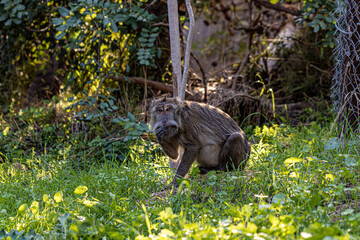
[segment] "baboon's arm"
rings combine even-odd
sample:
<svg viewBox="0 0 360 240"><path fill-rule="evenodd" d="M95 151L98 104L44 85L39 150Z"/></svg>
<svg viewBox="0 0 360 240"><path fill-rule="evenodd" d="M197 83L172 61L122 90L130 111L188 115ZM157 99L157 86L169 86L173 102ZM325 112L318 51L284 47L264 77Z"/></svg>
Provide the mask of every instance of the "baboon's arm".
<svg viewBox="0 0 360 240"><path fill-rule="evenodd" d="M185 150L182 158L180 161L180 163L178 169L177 169L175 178L184 178L185 176L188 172L193 163L196 159L198 154L198 147L192 146L185 146ZM173 183L176 185L176 179L174 179Z"/></svg>
<svg viewBox="0 0 360 240"><path fill-rule="evenodd" d="M166 155L167 155L172 159L177 159L179 154L178 151L179 145L175 142L164 141L158 140L162 148Z"/></svg>

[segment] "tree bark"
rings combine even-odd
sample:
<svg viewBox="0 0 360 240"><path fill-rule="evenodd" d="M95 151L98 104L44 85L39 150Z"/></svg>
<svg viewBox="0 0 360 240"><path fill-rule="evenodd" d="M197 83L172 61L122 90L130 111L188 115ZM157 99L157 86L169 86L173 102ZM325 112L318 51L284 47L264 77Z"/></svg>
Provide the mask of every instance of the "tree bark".
<svg viewBox="0 0 360 240"><path fill-rule="evenodd" d="M178 97L179 95L181 83L182 76L181 71L181 59L180 42L179 25L178 8L178 4L177 0L167 0L168 8L168 17L169 25L171 53L171 57L173 72L173 95L174 97Z"/></svg>

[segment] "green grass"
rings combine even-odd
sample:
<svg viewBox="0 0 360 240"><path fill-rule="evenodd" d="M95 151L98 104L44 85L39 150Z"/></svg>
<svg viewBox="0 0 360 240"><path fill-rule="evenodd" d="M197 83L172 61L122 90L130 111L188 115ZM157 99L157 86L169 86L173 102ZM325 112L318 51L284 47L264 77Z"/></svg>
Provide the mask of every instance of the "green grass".
<svg viewBox="0 0 360 240"><path fill-rule="evenodd" d="M128 152L124 161L100 157L95 154L88 154L86 147L83 151L76 146L84 143L80 141L65 141L44 149L40 152L6 148L8 152L3 152L3 159L7 159L0 167L0 230L0 237L13 236L53 239L138 239L302 239L356 239L360 237L359 188L359 141L354 140L341 147L339 142L329 132L329 128L314 123L309 126L294 128L286 126L277 126L256 128L251 137L253 142L251 158L245 171L237 171L229 173L210 173L205 176L200 176L194 167L182 185L182 190L175 194L168 192L158 193L172 174L167 167L167 160L151 147L145 147L147 142L140 142ZM15 162L23 164L27 170L21 170ZM15 140L7 144L16 144Z"/></svg>

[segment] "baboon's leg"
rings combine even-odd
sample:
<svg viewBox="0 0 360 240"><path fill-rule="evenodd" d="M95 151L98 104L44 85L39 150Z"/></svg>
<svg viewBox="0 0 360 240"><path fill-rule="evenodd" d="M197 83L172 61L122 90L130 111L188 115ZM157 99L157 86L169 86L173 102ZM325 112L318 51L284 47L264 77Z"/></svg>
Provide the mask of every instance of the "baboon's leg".
<svg viewBox="0 0 360 240"><path fill-rule="evenodd" d="M184 149L184 153L177 169L176 173L175 178L184 178L185 176L188 172L193 163L197 157L199 149L193 146L185 146ZM173 184L177 185L176 183L176 179L174 179L173 182Z"/></svg>
<svg viewBox="0 0 360 240"><path fill-rule="evenodd" d="M224 171L230 170L228 171L234 170L234 168L244 169L248 158L250 154L251 147L249 141L244 133L240 132L233 132L228 138L225 142L221 150L220 155L220 161L219 170Z"/></svg>

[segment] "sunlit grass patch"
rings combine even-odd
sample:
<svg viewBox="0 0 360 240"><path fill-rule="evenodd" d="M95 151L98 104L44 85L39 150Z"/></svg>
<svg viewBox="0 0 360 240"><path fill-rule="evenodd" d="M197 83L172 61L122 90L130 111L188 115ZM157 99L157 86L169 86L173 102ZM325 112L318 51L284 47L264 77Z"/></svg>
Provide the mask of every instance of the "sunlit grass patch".
<svg viewBox="0 0 360 240"><path fill-rule="evenodd" d="M355 237L360 234L359 195L359 159L354 142L341 148L339 141L330 134L328 128L313 124L306 127L293 128L285 125L258 128L251 137L253 142L252 153L247 166L243 171L238 170L224 173L211 172L202 176L194 166L177 193L163 190L164 185L170 181L173 173L167 166L167 158L154 145L142 142L134 145L123 160L96 154L89 154L85 157L76 145L63 144L59 150L47 150L41 153L25 154L1 164L0 169L0 229L4 229L2 237L10 234L54 238L73 238L142 239L192 238L221 239L322 239L327 236L339 239L346 239L350 236Z"/></svg>

